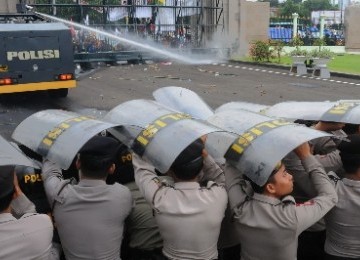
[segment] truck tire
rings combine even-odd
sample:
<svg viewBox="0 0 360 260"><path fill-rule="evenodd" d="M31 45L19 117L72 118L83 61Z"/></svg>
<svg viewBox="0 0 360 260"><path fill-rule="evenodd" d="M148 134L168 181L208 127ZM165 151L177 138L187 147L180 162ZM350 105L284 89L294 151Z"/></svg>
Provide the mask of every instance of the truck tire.
<svg viewBox="0 0 360 260"><path fill-rule="evenodd" d="M63 98L67 97L68 93L68 89L66 88L62 89L58 89L52 90L48 90L48 93L51 98Z"/></svg>

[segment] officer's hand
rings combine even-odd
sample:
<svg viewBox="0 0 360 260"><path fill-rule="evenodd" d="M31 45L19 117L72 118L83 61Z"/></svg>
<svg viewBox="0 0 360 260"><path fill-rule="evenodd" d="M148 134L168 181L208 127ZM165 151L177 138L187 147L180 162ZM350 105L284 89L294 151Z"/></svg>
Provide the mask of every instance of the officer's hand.
<svg viewBox="0 0 360 260"><path fill-rule="evenodd" d="M207 139L207 135L204 135L200 137L200 138L204 144L205 144L205 143Z"/></svg>
<svg viewBox="0 0 360 260"><path fill-rule="evenodd" d="M205 143L207 139L207 135L204 135L200 137L200 138L204 145L205 145ZM204 148L202 151L202 156L205 158L208 154L207 150Z"/></svg>
<svg viewBox="0 0 360 260"><path fill-rule="evenodd" d="M21 190L19 185L17 176L15 172L14 173L14 188L15 190L14 194L15 198L14 199L18 198L19 196L23 194L22 190Z"/></svg>
<svg viewBox="0 0 360 260"><path fill-rule="evenodd" d="M298 157L302 160L303 160L309 156L311 155L311 150L310 146L308 142L306 142L297 147L294 151Z"/></svg>
<svg viewBox="0 0 360 260"><path fill-rule="evenodd" d="M202 150L202 155L204 158L208 156L208 151L205 149Z"/></svg>

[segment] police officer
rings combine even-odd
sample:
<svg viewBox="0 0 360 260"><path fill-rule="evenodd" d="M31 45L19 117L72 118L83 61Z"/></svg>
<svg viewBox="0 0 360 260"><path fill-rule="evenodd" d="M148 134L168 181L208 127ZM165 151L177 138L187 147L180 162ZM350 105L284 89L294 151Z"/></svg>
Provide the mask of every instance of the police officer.
<svg viewBox="0 0 360 260"><path fill-rule="evenodd" d="M325 216L326 224L326 238L325 245L326 259L331 260L360 259L360 225L359 221L360 213L360 141L360 135L352 135L347 138L351 141L349 142L345 141L340 144L339 147L341 159L345 170L345 175L343 179L336 179L336 189L339 199L338 204Z"/></svg>
<svg viewBox="0 0 360 260"><path fill-rule="evenodd" d="M114 160L119 144L115 139L108 137L95 136L86 143L81 149L77 156L76 166L79 170L79 183L74 185L68 180L63 180L61 171L55 163L45 160L42 169L42 175L47 196L50 204L53 210L53 215L56 223L64 253L67 260L76 259L120 259L120 250L123 233L124 221L129 214L132 206L132 200L130 191L125 187L117 183L108 186L105 181L108 174L112 174L115 169Z"/></svg>
<svg viewBox="0 0 360 260"><path fill-rule="evenodd" d="M52 249L53 226L50 217L44 214L36 214L35 207L33 203L24 195L19 186L16 175L14 173L14 166L0 166L0 259L57 259L58 257Z"/></svg>
<svg viewBox="0 0 360 260"><path fill-rule="evenodd" d="M312 151L314 155L324 168L326 172L333 171L338 173L342 171L342 165L338 148L337 150L338 141L344 138L347 135L341 130L344 125L345 124L336 122L318 121L311 127L317 130L324 131L336 135L339 139L332 137L323 137L311 140ZM324 250L324 246L326 234L324 220L321 220L305 231L299 236L298 253L298 260L319 259L319 260L324 259L325 254ZM313 184L310 180L307 173L298 157L295 153L291 153L284 158L283 162L286 168L294 178L295 185L292 194L297 202L300 203L307 201L317 195L317 192Z"/></svg>
<svg viewBox="0 0 360 260"><path fill-rule="evenodd" d="M181 152L172 165L169 173L174 179L174 186L169 185L160 181L154 171L154 167L144 161L137 155L133 154L133 161L135 172L135 180L145 198L151 205L154 210L156 219L164 242L163 252L166 257L170 259L217 259L218 255L217 250L217 242L221 224L227 204L227 196L225 188L221 184L224 180L223 172L213 159L208 155L203 157L204 144L202 140L198 139ZM199 183L205 181L205 186L201 187ZM219 181L218 184L211 180Z"/></svg>
<svg viewBox="0 0 360 260"><path fill-rule="evenodd" d="M24 194L29 198L29 200L35 204L36 210L39 213L49 214L51 212L50 208L45 192L41 175L41 169L36 169L32 167L22 166L16 166L15 170L18 178L19 185Z"/></svg>
<svg viewBox="0 0 360 260"><path fill-rule="evenodd" d="M337 149L337 146L346 135L346 134L342 129L345 125L345 123L338 122L320 121L313 126L314 129L330 133L336 136L338 138L329 137L325 137L319 138L315 140L312 142L314 153L315 154L325 155Z"/></svg>
<svg viewBox="0 0 360 260"><path fill-rule="evenodd" d="M117 154L115 163L116 167L114 174L109 175L106 181L109 184L113 184L117 182L129 188L134 201L134 205L130 214L126 219L125 226L124 240L122 245L121 254L121 258L124 260L158 260L165 259L162 253L163 240L160 234L159 229L154 217L153 211L149 203L146 202L135 182L134 175L134 170L132 162L132 155L130 151L126 146L122 144L119 149ZM158 178L166 178L162 176Z"/></svg>
<svg viewBox="0 0 360 260"><path fill-rule="evenodd" d="M234 217L239 229L239 234L241 246L241 259L246 260L262 259L275 260L296 260L297 240L298 235L319 220L334 206L337 201L337 195L330 181L319 162L311 155L309 143L305 143L297 148L295 151L309 175L318 194L315 198L300 205L296 205L294 198L288 195L292 192L293 186L293 178L286 170L284 165L280 164L273 171L267 181L263 186L259 186L248 178L242 177L238 170L229 164L225 167L226 186L229 196L229 201L234 214Z"/></svg>
<svg viewBox="0 0 360 260"><path fill-rule="evenodd" d="M50 207L45 193L44 187L41 176L41 169L28 166L16 165L15 170L17 177L19 185L22 191L29 200L34 203L36 208L36 212L40 213L49 214L51 213ZM40 165L42 161L42 156L34 152L25 146L23 145L16 145L27 157L32 159L34 163Z"/></svg>

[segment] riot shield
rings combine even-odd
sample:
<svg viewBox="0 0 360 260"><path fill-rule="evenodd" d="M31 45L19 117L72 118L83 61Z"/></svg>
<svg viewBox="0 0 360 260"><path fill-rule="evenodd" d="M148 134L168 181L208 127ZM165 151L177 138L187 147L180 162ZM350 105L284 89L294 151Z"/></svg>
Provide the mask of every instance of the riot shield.
<svg viewBox="0 0 360 260"><path fill-rule="evenodd" d="M291 101L287 102L282 102L269 107L263 111L263 114L274 117L283 118L290 120L302 119L305 120L312 120L316 121L320 120L323 114L330 109L337 103L333 102L300 102Z"/></svg>
<svg viewBox="0 0 360 260"><path fill-rule="evenodd" d="M16 166L15 171L17 175L19 185L22 191L27 197L31 201L35 204L36 210L37 213L41 213L46 214L51 212L50 206L48 203L45 191L41 174L41 169L35 169L32 167Z"/></svg>
<svg viewBox="0 0 360 260"><path fill-rule="evenodd" d="M215 113L218 113L223 111L232 110L245 110L253 112L257 112L259 113L264 110L268 108L269 106L254 103L237 101L236 102L232 102L226 103L222 105L215 110Z"/></svg>
<svg viewBox="0 0 360 260"><path fill-rule="evenodd" d="M233 165L257 184L261 186L265 184L269 176L279 161L280 161L291 151L304 142L317 138L325 136L332 136L329 134L288 122L281 119L275 119L255 113L243 110L234 110L230 111L224 111L216 114L212 117L208 119L209 122L226 130L239 134L240 136L230 144L224 155L228 162ZM208 146L216 145L209 142Z"/></svg>
<svg viewBox="0 0 360 260"><path fill-rule="evenodd" d="M265 122L272 120L270 117L253 112L245 110L228 110L216 113L206 121L210 122L210 123L234 133L241 134L247 129L248 129L255 125L260 123Z"/></svg>
<svg viewBox="0 0 360 260"><path fill-rule="evenodd" d="M360 104L360 99L342 99L337 101L339 102L337 103L351 103Z"/></svg>
<svg viewBox="0 0 360 260"><path fill-rule="evenodd" d="M108 131L128 146L135 152L153 164L160 172L164 172L168 171L174 161L181 152L190 144L197 139L204 135L210 135L215 132L219 133L225 131L203 121L195 119L189 115L174 111L154 101L148 100L133 100L121 104L110 111L103 119L123 126L117 127Z"/></svg>
<svg viewBox="0 0 360 260"><path fill-rule="evenodd" d="M68 169L77 153L84 144L95 135L106 129L118 126L111 123L98 120L85 116L80 115L72 112L60 110L45 110L36 113L28 117L17 126L13 133L12 138L18 142L44 157L52 161L57 162L62 169Z"/></svg>
<svg viewBox="0 0 360 260"><path fill-rule="evenodd" d="M181 112L189 114L193 117L205 120L212 115L213 115L213 111L203 99L194 92L188 89L180 87L172 86L160 88L153 92L153 95L156 101L168 107Z"/></svg>
<svg viewBox="0 0 360 260"><path fill-rule="evenodd" d="M332 107L327 111L323 114L320 120L324 121L333 122L337 122L353 124L360 124L360 104L356 102L346 102L342 101Z"/></svg>
<svg viewBox="0 0 360 260"><path fill-rule="evenodd" d="M171 114L179 114L180 117L189 118L192 116L180 113L167 107L161 105L154 101L150 100L138 99L140 100L132 100L121 104L117 106L111 110L105 115L103 119L107 121L120 124L120 126L113 129L107 130L114 136L127 146L131 147L135 139L139 134L142 131L152 122L164 115Z"/></svg>
<svg viewBox="0 0 360 260"><path fill-rule="evenodd" d="M18 165L27 166L31 167L38 168L38 165L37 165L24 154L20 151L16 145L12 145L11 143L6 140L0 135L0 166L11 165Z"/></svg>

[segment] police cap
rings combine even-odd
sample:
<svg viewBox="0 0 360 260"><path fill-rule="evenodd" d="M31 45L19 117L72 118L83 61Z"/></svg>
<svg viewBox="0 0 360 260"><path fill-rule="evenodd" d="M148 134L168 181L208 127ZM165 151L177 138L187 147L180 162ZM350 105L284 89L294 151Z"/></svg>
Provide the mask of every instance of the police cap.
<svg viewBox="0 0 360 260"><path fill-rule="evenodd" d="M173 167L181 165L186 164L202 156L202 153L204 148L204 144L202 140L200 139L198 139L192 143L182 151L176 159L173 164Z"/></svg>
<svg viewBox="0 0 360 260"><path fill-rule="evenodd" d="M359 154L360 156L360 135L354 134L355 135L351 135L347 136L347 140L342 141L339 145L338 148L341 152L355 154Z"/></svg>
<svg viewBox="0 0 360 260"><path fill-rule="evenodd" d="M107 184L113 184L117 182L121 184L126 184L134 181L134 170L132 162L132 155L129 149L123 144L121 144L118 149L115 162L116 167L114 173L108 175L106 180Z"/></svg>
<svg viewBox="0 0 360 260"><path fill-rule="evenodd" d="M345 140L340 143L338 147L339 151L340 151L340 155L345 171L349 173L353 172L357 170L357 168L360 168L360 135L356 134L352 135L350 135L346 138L349 140Z"/></svg>
<svg viewBox="0 0 360 260"><path fill-rule="evenodd" d="M80 153L80 157L83 155L87 156L106 157L111 157L115 158L116 155L120 145L119 141L115 139L110 137L99 136L95 136L89 140L80 150L79 153Z"/></svg>
<svg viewBox="0 0 360 260"><path fill-rule="evenodd" d="M176 174L179 178L180 174L183 179L190 179L195 176L199 173L203 166L203 157L202 155L204 147L204 143L201 139L197 139L181 152L174 162L171 167L175 174Z"/></svg>
<svg viewBox="0 0 360 260"><path fill-rule="evenodd" d="M14 189L14 166L0 166L0 198L5 197L5 196L10 194Z"/></svg>

